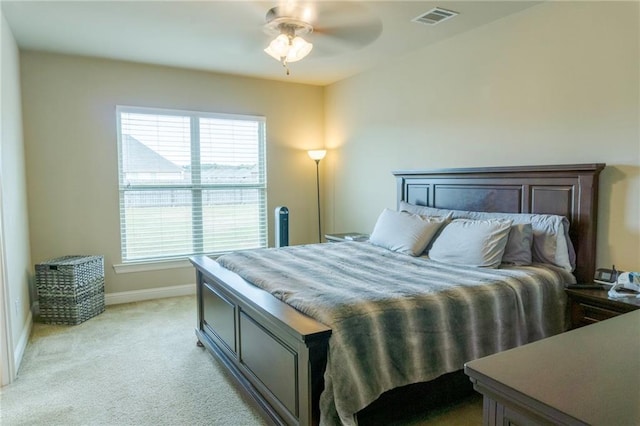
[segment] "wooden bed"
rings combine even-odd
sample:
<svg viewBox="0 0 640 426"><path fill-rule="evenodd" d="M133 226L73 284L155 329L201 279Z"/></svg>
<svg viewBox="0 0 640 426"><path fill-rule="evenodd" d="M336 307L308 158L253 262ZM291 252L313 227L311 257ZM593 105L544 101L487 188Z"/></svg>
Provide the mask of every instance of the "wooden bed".
<svg viewBox="0 0 640 426"><path fill-rule="evenodd" d="M190 259L196 269L198 311L196 332L198 342L223 362L242 387L257 403L275 424L313 425L319 422L318 400L322 390L327 348L331 329L298 311L222 267L207 256L197 256ZM490 212L555 214L567 217L570 223L570 237L576 252L576 267L574 274L578 282L589 282L594 275L597 219L598 177L605 164L580 164L574 165L449 169L393 172L397 182L397 201L442 208Z"/></svg>

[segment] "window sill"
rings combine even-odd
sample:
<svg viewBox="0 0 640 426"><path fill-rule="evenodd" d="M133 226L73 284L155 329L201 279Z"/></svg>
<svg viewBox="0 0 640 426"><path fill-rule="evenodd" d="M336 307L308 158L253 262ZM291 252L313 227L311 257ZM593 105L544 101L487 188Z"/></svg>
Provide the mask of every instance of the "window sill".
<svg viewBox="0 0 640 426"><path fill-rule="evenodd" d="M185 258L183 259L178 259L159 261L136 262L121 264L114 264L113 268L116 274L120 274L142 272L156 271L161 270L187 268L192 267L191 262Z"/></svg>

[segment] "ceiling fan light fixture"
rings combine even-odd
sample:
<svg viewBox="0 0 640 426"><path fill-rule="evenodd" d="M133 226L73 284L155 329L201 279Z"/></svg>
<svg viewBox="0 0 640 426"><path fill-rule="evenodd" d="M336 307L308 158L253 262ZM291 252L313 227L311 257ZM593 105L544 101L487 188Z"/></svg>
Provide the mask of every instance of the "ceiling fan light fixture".
<svg viewBox="0 0 640 426"><path fill-rule="evenodd" d="M271 33L279 33L276 38L271 41L269 45L264 51L269 55L280 62L287 69L287 75L289 75L288 63L292 62L296 62L304 58L311 52L313 45L302 38L299 34L308 34L313 31L313 27L309 23L293 17L284 15L282 10L278 7L274 7L267 12L267 23L264 28Z"/></svg>
<svg viewBox="0 0 640 426"><path fill-rule="evenodd" d="M282 62L295 62L300 60L307 56L311 52L313 45L305 40L301 37L297 36L293 38L285 34L281 34L275 38L264 51L269 55L275 59Z"/></svg>

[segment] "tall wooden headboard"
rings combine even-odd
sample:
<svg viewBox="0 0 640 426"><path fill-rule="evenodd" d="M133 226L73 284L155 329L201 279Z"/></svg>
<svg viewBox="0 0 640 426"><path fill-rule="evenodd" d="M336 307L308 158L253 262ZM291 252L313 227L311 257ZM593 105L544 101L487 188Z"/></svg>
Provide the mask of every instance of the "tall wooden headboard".
<svg viewBox="0 0 640 426"><path fill-rule="evenodd" d="M598 194L598 177L605 164L589 164L445 169L405 171L396 171L398 203L404 201L413 204L440 208L489 212L553 214L566 216L570 223L569 233L576 253L576 267L574 274L579 282L590 282L593 278L595 270L596 241Z"/></svg>

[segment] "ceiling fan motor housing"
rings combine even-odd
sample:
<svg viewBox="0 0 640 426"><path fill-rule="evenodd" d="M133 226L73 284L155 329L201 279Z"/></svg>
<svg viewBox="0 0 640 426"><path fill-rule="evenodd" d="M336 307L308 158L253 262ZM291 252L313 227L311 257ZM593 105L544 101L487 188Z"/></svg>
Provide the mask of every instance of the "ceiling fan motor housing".
<svg viewBox="0 0 640 426"><path fill-rule="evenodd" d="M302 16L302 11L299 9L290 9L289 13L284 13L281 8L276 6L269 10L266 15L266 20L265 29L272 34L279 34L283 33L290 37L295 37L295 35L302 35L311 33L313 31L313 27L311 24L300 19L296 16Z"/></svg>

